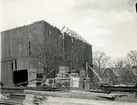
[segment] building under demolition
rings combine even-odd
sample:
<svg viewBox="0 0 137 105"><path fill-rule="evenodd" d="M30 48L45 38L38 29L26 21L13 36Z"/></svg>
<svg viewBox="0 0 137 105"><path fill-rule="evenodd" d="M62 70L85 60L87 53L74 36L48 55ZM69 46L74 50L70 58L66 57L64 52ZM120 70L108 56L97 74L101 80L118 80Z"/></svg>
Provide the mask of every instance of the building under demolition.
<svg viewBox="0 0 137 105"><path fill-rule="evenodd" d="M27 25L20 27L19 27L1 32L1 39L2 45L1 49L2 53L1 58L1 79L4 85L7 86L12 86L19 83L31 80L37 78L41 77L43 73L49 74L48 77L55 77L55 76L59 71L59 66L63 65L69 67L70 72L75 70L78 74L79 73L81 68L85 70L87 69L86 65L88 64L88 65L92 66L92 46L85 41L78 37L74 35L70 35L70 34L66 32L62 32L57 28L44 21L40 21ZM88 75L91 81L92 75L91 71L88 71ZM45 72L44 71L44 69L48 69L47 68L49 69Z"/></svg>

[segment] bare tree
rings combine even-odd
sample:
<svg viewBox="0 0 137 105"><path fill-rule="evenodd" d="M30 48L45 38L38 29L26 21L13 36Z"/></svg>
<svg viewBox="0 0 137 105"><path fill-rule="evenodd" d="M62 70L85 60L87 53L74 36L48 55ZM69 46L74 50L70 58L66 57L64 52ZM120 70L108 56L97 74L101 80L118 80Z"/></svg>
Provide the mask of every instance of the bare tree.
<svg viewBox="0 0 137 105"><path fill-rule="evenodd" d="M118 60L114 62L114 67L116 71L115 71L119 76L119 83L129 84L133 84L136 80L136 78L133 71L131 67L131 65L129 65L129 64L126 59L127 58L123 59L118 59Z"/></svg>
<svg viewBox="0 0 137 105"><path fill-rule="evenodd" d="M95 70L97 71L99 76L101 77L104 71L105 70L108 63L110 59L109 55L108 57L104 52L101 52L97 51L93 53L93 65Z"/></svg>
<svg viewBox="0 0 137 105"><path fill-rule="evenodd" d="M31 62L36 62L33 64L36 64L37 61L39 67L43 69L43 82L46 81L48 75L53 72L53 71L58 69L59 64L61 63L63 59L60 41L60 37L55 38L55 37L51 35L52 36L46 36L48 35L41 36L41 35L37 33L37 35L33 35L31 38L31 57L35 59Z"/></svg>
<svg viewBox="0 0 137 105"><path fill-rule="evenodd" d="M132 66L136 66L137 64L137 51L135 50L131 50L127 55L127 59L128 63Z"/></svg>
<svg viewBox="0 0 137 105"><path fill-rule="evenodd" d="M134 73L131 69L127 68L124 68L120 70L120 75L121 79L120 83L128 84L132 84L136 83L137 78L136 77L134 74Z"/></svg>
<svg viewBox="0 0 137 105"><path fill-rule="evenodd" d="M127 61L124 59L117 59L117 60L113 62L114 66L114 68L119 69L127 67L128 65Z"/></svg>

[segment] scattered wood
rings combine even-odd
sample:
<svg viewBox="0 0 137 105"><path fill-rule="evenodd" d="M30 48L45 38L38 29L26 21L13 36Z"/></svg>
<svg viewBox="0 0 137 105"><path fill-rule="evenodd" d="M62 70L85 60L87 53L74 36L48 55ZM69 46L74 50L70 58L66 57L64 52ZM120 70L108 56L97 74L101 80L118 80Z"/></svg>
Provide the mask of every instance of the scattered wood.
<svg viewBox="0 0 137 105"><path fill-rule="evenodd" d="M22 101L10 99L0 99L0 105L24 105L22 104L23 102Z"/></svg>

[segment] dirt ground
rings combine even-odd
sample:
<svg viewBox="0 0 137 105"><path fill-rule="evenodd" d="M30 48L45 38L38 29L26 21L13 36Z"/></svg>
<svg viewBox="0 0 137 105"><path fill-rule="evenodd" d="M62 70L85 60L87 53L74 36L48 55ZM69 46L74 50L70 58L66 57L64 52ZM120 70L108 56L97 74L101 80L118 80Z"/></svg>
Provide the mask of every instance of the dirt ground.
<svg viewBox="0 0 137 105"><path fill-rule="evenodd" d="M113 100L111 99L107 99L106 96L108 96L108 94L94 93L90 92L89 94L89 92L73 91L66 93L68 92L50 92L42 91L44 92L40 91L29 91L33 93L29 94L25 94L24 98L21 98L23 102L20 103L23 103L23 105L137 105L137 97L134 97L134 94L128 94L128 98L127 96L118 97ZM18 98L19 100L19 96L17 96L17 97L15 97L14 97L16 102L20 102L16 99ZM118 95L118 93L112 94L114 95ZM39 93L41 95L35 95ZM105 96L105 99L104 97L100 97L100 96ZM43 95L47 95L45 96L43 98ZM111 93L110 96L112 95ZM3 97L2 95L1 98ZM36 97L38 98L33 98Z"/></svg>
<svg viewBox="0 0 137 105"><path fill-rule="evenodd" d="M58 97L54 98L52 97L51 99L51 97L46 101L40 102L40 104L38 105L137 105L137 102L125 102L121 101L120 103L120 101L116 101L102 100L87 100L83 99L85 100L81 99L67 98L56 98ZM25 103L24 101L24 105L35 105L30 102L31 101L26 101Z"/></svg>
<svg viewBox="0 0 137 105"><path fill-rule="evenodd" d="M137 98L135 98L121 97L114 99L116 100L111 100L104 98L97 98L93 96L92 99L85 99L73 98L59 97L55 97L49 96L43 101L39 101L40 104L38 105L137 105ZM28 101L27 99L25 100L24 101L24 105L35 105L33 104L32 103L32 99L30 98L34 96L28 96Z"/></svg>

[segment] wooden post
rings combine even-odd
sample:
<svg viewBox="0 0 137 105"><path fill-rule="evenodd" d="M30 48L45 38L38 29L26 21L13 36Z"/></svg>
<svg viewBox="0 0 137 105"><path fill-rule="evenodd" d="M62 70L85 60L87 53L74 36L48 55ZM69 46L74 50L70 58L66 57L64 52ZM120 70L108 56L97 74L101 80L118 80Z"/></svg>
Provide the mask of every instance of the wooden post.
<svg viewBox="0 0 137 105"><path fill-rule="evenodd" d="M86 74L88 78L88 62L86 62Z"/></svg>

